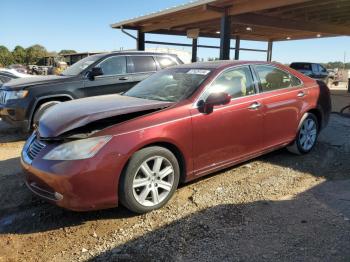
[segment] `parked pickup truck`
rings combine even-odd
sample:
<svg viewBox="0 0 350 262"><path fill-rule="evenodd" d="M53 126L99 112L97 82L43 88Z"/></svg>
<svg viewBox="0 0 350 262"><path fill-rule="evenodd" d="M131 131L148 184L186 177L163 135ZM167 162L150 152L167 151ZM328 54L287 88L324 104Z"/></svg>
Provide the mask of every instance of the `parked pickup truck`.
<svg viewBox="0 0 350 262"><path fill-rule="evenodd" d="M35 126L43 113L50 107L59 103L75 99L94 96L125 92L138 83L157 71L170 66L182 64L182 61L175 55L158 53L140 52L112 52L114 53L101 54L90 56L81 60L65 70L58 76L39 76L34 78L22 79L14 79L0 87L0 118L6 122L29 131Z"/></svg>
<svg viewBox="0 0 350 262"><path fill-rule="evenodd" d="M305 62L293 62L290 66L291 68L296 70L314 79L324 81L327 85L330 84L330 80L329 73L326 68L321 65L321 64Z"/></svg>

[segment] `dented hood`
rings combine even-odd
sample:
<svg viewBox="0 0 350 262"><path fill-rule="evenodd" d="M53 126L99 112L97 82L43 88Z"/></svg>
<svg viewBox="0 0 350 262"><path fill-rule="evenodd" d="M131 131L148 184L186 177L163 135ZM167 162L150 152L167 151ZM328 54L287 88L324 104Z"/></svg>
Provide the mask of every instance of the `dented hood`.
<svg viewBox="0 0 350 262"><path fill-rule="evenodd" d="M81 127L96 121L108 118L143 111L164 108L171 105L171 102L167 102L144 99L118 95L106 95L104 96L100 96L74 100L56 105L49 109L40 119L38 130L41 137L46 138L54 138L74 129Z"/></svg>

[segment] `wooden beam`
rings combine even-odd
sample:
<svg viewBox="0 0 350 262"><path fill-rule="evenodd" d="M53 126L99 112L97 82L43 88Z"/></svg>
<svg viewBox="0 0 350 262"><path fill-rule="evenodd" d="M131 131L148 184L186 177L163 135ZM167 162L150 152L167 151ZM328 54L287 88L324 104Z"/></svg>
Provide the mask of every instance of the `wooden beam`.
<svg viewBox="0 0 350 262"><path fill-rule="evenodd" d="M295 5L293 7L289 6L285 7L280 7L270 10L268 10L267 9L266 14L277 15L287 15L295 11L302 11L308 8L316 9L320 7L321 6L332 4L334 4L334 0L321 0L316 2L314 1L308 2Z"/></svg>
<svg viewBox="0 0 350 262"><path fill-rule="evenodd" d="M219 13L225 13L225 8L221 7L214 6L207 4L203 6L203 10L206 11L211 11Z"/></svg>
<svg viewBox="0 0 350 262"><path fill-rule="evenodd" d="M256 12L280 7L284 7L296 4L298 4L312 1L310 0L267 0L253 1L247 0L247 1L235 4L231 7L230 14L231 15L235 15L253 12Z"/></svg>
<svg viewBox="0 0 350 262"><path fill-rule="evenodd" d="M193 23L211 20L213 19L220 18L222 14L212 10L202 11L203 12L185 14L176 16L176 13L172 14L168 14L165 20L160 19L155 23L151 25L142 27L142 32L149 32L156 31L162 29L171 29L171 28ZM228 15L233 16L231 15L245 14L243 13L255 12L269 9L284 6L307 2L312 0L271 0L267 1L257 0L251 0L247 1L241 2L234 4L229 8ZM143 22L139 22L141 26Z"/></svg>
<svg viewBox="0 0 350 262"><path fill-rule="evenodd" d="M279 14L275 16L293 19L297 19L305 17L305 16L309 18L314 16L327 15L332 16L337 13L342 12L350 11L350 2L346 2L348 3L345 3L341 6L337 7L331 6L333 5L324 6L316 8L306 8L302 10L300 10L296 12L290 11L292 12L284 13L283 15ZM269 12L268 15L272 15Z"/></svg>
<svg viewBox="0 0 350 262"><path fill-rule="evenodd" d="M232 23L248 25L254 25L266 27L277 28L281 28L298 31L310 32L331 34L338 35L350 35L350 29L349 27L311 22L298 20L292 20L269 16L264 15L252 14L246 14L242 15L234 16L231 19Z"/></svg>

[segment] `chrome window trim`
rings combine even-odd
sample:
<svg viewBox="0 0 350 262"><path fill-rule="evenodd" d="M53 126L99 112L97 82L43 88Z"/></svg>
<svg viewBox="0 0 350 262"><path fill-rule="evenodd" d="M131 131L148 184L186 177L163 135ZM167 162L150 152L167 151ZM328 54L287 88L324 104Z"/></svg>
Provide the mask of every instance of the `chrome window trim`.
<svg viewBox="0 0 350 262"><path fill-rule="evenodd" d="M102 62L106 61L107 59L121 56L125 57L126 60L128 56L129 57L133 57L138 56L152 57L155 63L157 70L157 62L155 58L156 57L165 57L169 58L175 62L177 66L178 65L179 65L178 61L171 55L155 54L154 55L150 54L122 54L120 55L113 55L106 58L99 62L95 67L99 66ZM160 68L160 70L153 71L149 71L133 73L127 72L124 74L104 75L95 77L98 79L98 78L111 77L119 76L132 75L140 74L155 73L163 69ZM88 75L89 70L85 73L84 78L87 78L87 73ZM127 63L127 59L126 62L126 66L128 66Z"/></svg>

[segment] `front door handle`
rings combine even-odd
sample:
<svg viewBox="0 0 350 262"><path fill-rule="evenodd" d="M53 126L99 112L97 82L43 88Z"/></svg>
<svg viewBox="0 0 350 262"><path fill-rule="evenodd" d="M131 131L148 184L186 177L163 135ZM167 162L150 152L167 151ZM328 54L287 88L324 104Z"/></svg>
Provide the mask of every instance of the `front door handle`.
<svg viewBox="0 0 350 262"><path fill-rule="evenodd" d="M124 81L130 79L127 77L121 77L118 79Z"/></svg>
<svg viewBox="0 0 350 262"><path fill-rule="evenodd" d="M300 98L304 97L306 94L302 91L300 92L299 92L297 96Z"/></svg>
<svg viewBox="0 0 350 262"><path fill-rule="evenodd" d="M255 102L249 106L248 109L252 110L256 110L260 108L262 106L259 102Z"/></svg>

